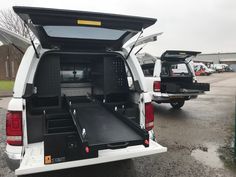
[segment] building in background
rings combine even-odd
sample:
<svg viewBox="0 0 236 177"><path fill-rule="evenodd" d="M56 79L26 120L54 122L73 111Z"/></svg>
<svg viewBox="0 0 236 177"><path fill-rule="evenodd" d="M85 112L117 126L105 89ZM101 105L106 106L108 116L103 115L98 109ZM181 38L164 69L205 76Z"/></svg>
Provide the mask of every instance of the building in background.
<svg viewBox="0 0 236 177"><path fill-rule="evenodd" d="M0 48L0 80L14 80L16 76L17 71L20 64L21 60L23 56L22 52L21 52L13 46L11 45L1 45Z"/></svg>
<svg viewBox="0 0 236 177"><path fill-rule="evenodd" d="M205 54L201 54L197 56L197 57L193 59L195 63L196 62L201 62L207 65L212 64L220 64L218 63L228 64L235 72L236 70L236 52L234 53L217 53Z"/></svg>

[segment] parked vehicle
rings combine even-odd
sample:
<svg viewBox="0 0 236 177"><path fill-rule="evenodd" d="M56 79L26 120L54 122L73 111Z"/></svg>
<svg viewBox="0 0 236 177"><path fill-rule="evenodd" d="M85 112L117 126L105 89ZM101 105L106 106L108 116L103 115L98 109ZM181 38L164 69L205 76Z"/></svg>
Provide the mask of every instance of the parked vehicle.
<svg viewBox="0 0 236 177"><path fill-rule="evenodd" d="M34 33L40 42L40 46L35 46L34 41L26 51L19 68L15 82L13 96L8 106L8 111L6 119L6 130L7 140L6 153L9 166L14 169L16 175L22 175L96 164L144 156L165 152L167 149L156 142L153 129L154 123L153 107L151 103L152 99L145 83L145 79L138 61L131 48L122 48L124 43L142 30L154 24L156 19L140 17L117 15L101 13L52 9L25 7L13 7L14 10ZM21 39L9 32L5 35L11 43ZM128 87L127 72L131 75L133 82L133 87Z"/></svg>
<svg viewBox="0 0 236 177"><path fill-rule="evenodd" d="M142 58L139 60L144 74L146 79L146 84L151 95L153 95L153 101L160 103L170 103L174 109L180 109L184 105L185 101L195 98L199 95L204 93L205 91L209 91L210 87L208 83L197 83L193 68L193 62L191 61L191 57L195 56L201 52L184 51L180 51L168 50L162 54L161 59L154 59L150 60L150 63L142 63Z"/></svg>
<svg viewBox="0 0 236 177"><path fill-rule="evenodd" d="M227 64L222 63L220 64L222 67L224 72L233 72L233 69Z"/></svg>
<svg viewBox="0 0 236 177"><path fill-rule="evenodd" d="M225 66L221 64L212 64L211 67L213 69L217 72L220 73L225 71L224 67L225 69Z"/></svg>
<svg viewBox="0 0 236 177"><path fill-rule="evenodd" d="M194 71L196 76L202 76L209 75L215 72L215 70L207 67L205 64L201 63L194 63Z"/></svg>
<svg viewBox="0 0 236 177"><path fill-rule="evenodd" d="M233 71L232 67L228 66L225 67L225 72L233 72Z"/></svg>

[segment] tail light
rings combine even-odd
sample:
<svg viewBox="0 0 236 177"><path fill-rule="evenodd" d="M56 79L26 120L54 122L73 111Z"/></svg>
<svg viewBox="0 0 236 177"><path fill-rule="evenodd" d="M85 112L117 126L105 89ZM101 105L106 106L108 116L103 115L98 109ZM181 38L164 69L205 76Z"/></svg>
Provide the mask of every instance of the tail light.
<svg viewBox="0 0 236 177"><path fill-rule="evenodd" d="M145 127L147 131L151 130L154 126L154 109L152 103L151 105L151 101L150 103L145 103Z"/></svg>
<svg viewBox="0 0 236 177"><path fill-rule="evenodd" d="M22 112L16 111L9 111L11 112L7 112L6 119L6 128L7 142L9 145L13 145L18 146L22 145L23 140L22 135L23 135L22 126Z"/></svg>
<svg viewBox="0 0 236 177"><path fill-rule="evenodd" d="M159 81L154 81L153 86L153 91L156 92L160 92L161 88L161 82Z"/></svg>

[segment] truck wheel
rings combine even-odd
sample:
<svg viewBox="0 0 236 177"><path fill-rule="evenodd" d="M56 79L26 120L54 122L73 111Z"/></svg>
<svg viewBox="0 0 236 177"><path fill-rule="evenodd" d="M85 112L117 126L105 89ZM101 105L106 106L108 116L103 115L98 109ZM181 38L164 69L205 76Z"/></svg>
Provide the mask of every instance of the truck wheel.
<svg viewBox="0 0 236 177"><path fill-rule="evenodd" d="M178 100L180 101L172 102L170 103L173 108L175 109L179 109L184 105L185 101L186 100Z"/></svg>

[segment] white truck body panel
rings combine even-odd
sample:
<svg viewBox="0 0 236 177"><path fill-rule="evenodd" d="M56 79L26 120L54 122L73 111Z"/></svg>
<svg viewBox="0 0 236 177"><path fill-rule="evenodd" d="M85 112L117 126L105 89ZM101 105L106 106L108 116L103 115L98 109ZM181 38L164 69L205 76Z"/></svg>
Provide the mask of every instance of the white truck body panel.
<svg viewBox="0 0 236 177"><path fill-rule="evenodd" d="M14 159L21 160L22 158L22 151L23 147L21 146L12 146L8 144L6 146L6 153L9 158Z"/></svg>
<svg viewBox="0 0 236 177"><path fill-rule="evenodd" d="M11 111L22 111L23 109L23 99L21 98L15 98L13 97L10 101L8 105L8 110Z"/></svg>
<svg viewBox="0 0 236 177"><path fill-rule="evenodd" d="M140 88L145 92L147 92L147 88L145 82L145 78L139 63L134 53L132 52L127 60L127 62L130 68L134 78L134 80L138 80L140 85ZM128 48L123 48L123 51L126 53L128 53L130 49Z"/></svg>
<svg viewBox="0 0 236 177"><path fill-rule="evenodd" d="M25 53L23 57L17 73L13 90L13 97L16 98L21 98L23 95L25 90L26 84L27 83L30 76L32 77L31 73L32 69L33 63L36 59L35 52L32 46L30 46Z"/></svg>
<svg viewBox="0 0 236 177"><path fill-rule="evenodd" d="M160 77L145 77L145 82L149 92L150 96L153 97L153 94L156 92L153 92L153 85L154 81L160 81Z"/></svg>
<svg viewBox="0 0 236 177"><path fill-rule="evenodd" d="M161 60L158 59L155 61L153 77L156 77L159 82L160 80L161 66Z"/></svg>

